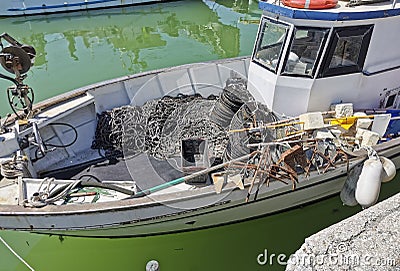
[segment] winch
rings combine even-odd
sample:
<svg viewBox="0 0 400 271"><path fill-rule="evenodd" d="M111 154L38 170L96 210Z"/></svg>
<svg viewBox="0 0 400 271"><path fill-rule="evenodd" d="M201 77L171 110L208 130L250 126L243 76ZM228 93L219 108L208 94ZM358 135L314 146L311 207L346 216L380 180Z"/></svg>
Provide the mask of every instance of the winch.
<svg viewBox="0 0 400 271"><path fill-rule="evenodd" d="M5 75L0 73L0 78L8 80L14 83L14 85L7 88L8 101L15 115L20 119L24 119L29 118L32 114L32 106L34 98L34 93L32 88L22 82L27 76L26 74L33 65L36 54L36 50L32 46L28 45L22 44L8 34L4 33L0 35L0 45L1 49L0 54L0 64L6 71L15 75L15 78ZM5 46L3 41L7 42Z"/></svg>

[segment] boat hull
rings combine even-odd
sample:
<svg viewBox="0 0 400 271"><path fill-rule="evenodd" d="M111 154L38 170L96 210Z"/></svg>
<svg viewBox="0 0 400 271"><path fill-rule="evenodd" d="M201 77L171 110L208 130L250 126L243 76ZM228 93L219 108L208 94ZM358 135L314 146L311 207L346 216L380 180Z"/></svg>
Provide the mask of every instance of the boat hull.
<svg viewBox="0 0 400 271"><path fill-rule="evenodd" d="M218 195L211 191L208 196L204 196L180 202L159 202L140 205L136 200L126 200L123 206L110 204L109 208L100 205L96 211L87 206L81 210L73 210L63 212L38 210L4 212L0 215L4 218L1 224L2 229L8 229L28 231L39 233L80 236L107 237L142 236L155 235L208 228L256 218L281 212L337 194L343 185L346 174L343 169L336 174L327 174L324 179L318 176L293 190L288 186L272 193L267 192L259 196L257 200L250 200L247 204L245 200L248 190L229 190Z"/></svg>
<svg viewBox="0 0 400 271"><path fill-rule="evenodd" d="M269 186L261 185L257 200L251 196L249 202L245 202L250 183L246 185L244 190L237 189L232 183L225 186L221 194L217 194L212 186L191 190L184 190L151 195L145 197L91 204L72 204L57 206L48 205L42 208L26 208L22 206L0 205L0 227L4 229L27 231L39 233L77 236L114 237L155 235L208 228L274 214L338 194L342 187L347 173L347 164L340 164L321 175L315 171L307 178L300 178L296 188L279 182L271 182ZM90 156L90 147L96 125L96 114L112 108L129 104L141 105L147 101L169 95L184 93L189 95L200 94L204 97L222 90L227 79L234 73L246 78L250 59L242 57L205 63L186 65L119 78L93 85L64 94L38 104L35 109L40 110L38 126L45 141L54 138L54 130L44 129L49 123L65 121L76 127L79 137L74 145L47 154L45 158L37 161L34 166L38 172L56 170L65 166L78 165L83 161L98 157L98 153L92 150L94 154ZM400 162L400 139L395 139L378 145L377 150L379 154L393 160L398 169ZM362 161L363 157L351 159L350 167ZM68 131L59 131L58 134L68 134ZM31 132L28 128L20 136Z"/></svg>
<svg viewBox="0 0 400 271"><path fill-rule="evenodd" d="M167 198L177 196L173 195L150 196L145 199L128 199L121 202L112 202L104 204L77 206L58 207L22 211L18 209L12 209L7 212L2 211L0 215L3 219L1 225L2 229L10 229L49 234L94 237L127 237L156 235L196 230L224 225L271 215L282 212L338 194L342 188L347 175L347 165L342 165L333 170L324 174L312 174L310 178L301 180L293 191L290 185L280 187L272 183L269 187L263 186L260 190L260 195L256 200L251 199L247 204L244 200L247 194L248 185L245 190L240 190L231 186L224 189L223 193L217 195L211 187L202 194L195 197L190 196L191 192L179 192L182 199L178 202ZM381 150L380 154L392 159L398 168L400 164L400 147L398 142L396 146ZM351 168L363 159L357 159L349 164ZM396 142L390 142L390 145L396 145Z"/></svg>
<svg viewBox="0 0 400 271"><path fill-rule="evenodd" d="M50 0L43 1L39 0L26 1L22 0L9 0L0 2L0 16L10 17L15 16L21 16L45 14L91 10L96 9L123 7L127 6L149 4L164 1L162 0L74 0L70 1Z"/></svg>

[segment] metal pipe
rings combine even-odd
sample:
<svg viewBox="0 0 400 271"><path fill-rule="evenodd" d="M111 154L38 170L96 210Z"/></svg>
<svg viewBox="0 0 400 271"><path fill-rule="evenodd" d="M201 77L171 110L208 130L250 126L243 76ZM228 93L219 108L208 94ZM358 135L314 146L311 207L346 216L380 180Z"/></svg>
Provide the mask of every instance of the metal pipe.
<svg viewBox="0 0 400 271"><path fill-rule="evenodd" d="M19 82L15 79L13 78L0 73L0 78L8 80L12 82L17 86L19 85Z"/></svg>
<svg viewBox="0 0 400 271"><path fill-rule="evenodd" d="M2 38L6 40L6 41L12 45L20 47L23 45L20 43L12 37L7 33L4 33L0 35L0 38Z"/></svg>

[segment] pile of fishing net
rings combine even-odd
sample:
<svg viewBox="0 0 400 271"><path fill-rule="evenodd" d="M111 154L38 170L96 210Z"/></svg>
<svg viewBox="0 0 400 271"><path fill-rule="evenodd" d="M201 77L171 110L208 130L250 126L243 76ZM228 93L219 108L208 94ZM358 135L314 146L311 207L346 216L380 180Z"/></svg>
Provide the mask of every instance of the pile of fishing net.
<svg viewBox="0 0 400 271"><path fill-rule="evenodd" d="M247 133L229 133L229 129L239 129L245 127L247 122L255 118L266 122L274 119L274 115L264 107L253 101L247 90L246 81L239 78L230 78L222 92L218 97L213 95L205 98L200 95L180 95L176 97L167 96L162 98L146 102L143 106L124 106L105 111L98 115L98 122L92 148L105 150L108 155L121 156L128 156L146 152L156 158L163 159L179 155L181 151L182 140L192 138L199 138L207 140L210 158L217 160L234 158L248 151L247 145L249 138Z"/></svg>

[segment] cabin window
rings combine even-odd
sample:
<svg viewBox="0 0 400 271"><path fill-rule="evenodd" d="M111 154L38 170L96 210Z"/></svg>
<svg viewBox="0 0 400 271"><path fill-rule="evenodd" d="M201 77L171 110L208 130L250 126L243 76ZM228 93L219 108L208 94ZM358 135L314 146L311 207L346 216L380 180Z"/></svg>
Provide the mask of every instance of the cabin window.
<svg viewBox="0 0 400 271"><path fill-rule="evenodd" d="M262 22L256 46L255 52L253 56L253 60L258 63L270 70L274 71L276 73L278 66L279 61L281 57L283 48L285 43L288 31L291 26L278 22L276 22L266 18L264 18Z"/></svg>
<svg viewBox="0 0 400 271"><path fill-rule="evenodd" d="M309 28L297 27L294 31L294 37L291 43L290 51L285 61L285 64L283 72L284 75L313 77L317 64L328 35L329 29Z"/></svg>
<svg viewBox="0 0 400 271"><path fill-rule="evenodd" d="M333 29L332 37L328 49L327 57L324 61L323 66L320 73L320 77L325 77L358 72L362 71L372 33L373 27L374 26L368 25L367 26L347 27L337 28Z"/></svg>

